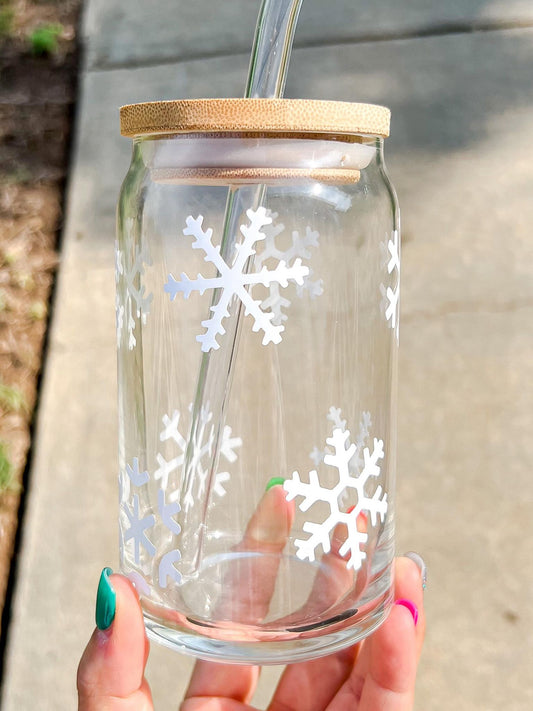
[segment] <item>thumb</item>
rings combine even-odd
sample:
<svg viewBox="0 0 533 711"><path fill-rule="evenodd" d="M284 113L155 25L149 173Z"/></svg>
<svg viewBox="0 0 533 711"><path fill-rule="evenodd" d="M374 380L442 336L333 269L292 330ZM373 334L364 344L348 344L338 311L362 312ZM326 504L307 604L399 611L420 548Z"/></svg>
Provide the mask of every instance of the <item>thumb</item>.
<svg viewBox="0 0 533 711"><path fill-rule="evenodd" d="M80 661L77 678L79 711L153 711L150 688L143 676L149 650L149 644L145 633L143 619L138 597L133 585L125 577L111 574L111 569L103 568L98 589L96 608L97 627L94 631Z"/></svg>

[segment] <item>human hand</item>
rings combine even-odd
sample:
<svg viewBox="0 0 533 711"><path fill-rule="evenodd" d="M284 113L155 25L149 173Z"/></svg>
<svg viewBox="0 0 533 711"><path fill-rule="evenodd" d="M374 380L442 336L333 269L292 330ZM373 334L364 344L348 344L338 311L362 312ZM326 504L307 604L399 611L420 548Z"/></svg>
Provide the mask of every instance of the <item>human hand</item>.
<svg viewBox="0 0 533 711"><path fill-rule="evenodd" d="M410 711L413 707L416 671L424 636L425 622L421 573L414 561L402 556L395 561L395 604L386 620L378 630L360 643L339 652L312 661L288 665L282 676L269 707L269 711L365 711ZM79 664L78 677L79 711L151 711L153 707L149 686L144 676L149 647L138 597L130 581L119 575L108 576L106 568L102 575L97 602L97 619L102 629L95 629ZM249 703L256 688L260 667L197 661L180 711L252 711ZM264 536L263 522L272 520L273 509L280 512L280 500L275 487L272 493L267 493L251 521L243 541L245 545L257 544L259 531ZM270 527L269 536L276 536L280 531ZM285 515L285 526L291 526Z"/></svg>

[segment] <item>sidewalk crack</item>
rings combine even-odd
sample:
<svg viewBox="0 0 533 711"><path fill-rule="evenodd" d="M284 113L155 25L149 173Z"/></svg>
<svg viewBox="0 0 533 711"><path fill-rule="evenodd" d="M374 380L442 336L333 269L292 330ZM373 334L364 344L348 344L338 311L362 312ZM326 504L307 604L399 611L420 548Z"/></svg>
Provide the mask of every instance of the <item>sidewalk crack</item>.
<svg viewBox="0 0 533 711"><path fill-rule="evenodd" d="M485 20L476 22L453 22L435 25L407 28L403 30L369 33L359 36L341 37L334 40L326 40L314 39L295 41L294 50L318 48L339 47L350 45L357 45L458 35L533 29L533 20L515 21ZM111 60L104 58L97 59L88 65L86 69L88 73L180 64L192 62L241 56L249 54L249 48L234 50L192 53L187 56L176 54L169 56L153 56L138 60L134 58L127 58L123 60ZM90 49L90 41L85 37L86 51Z"/></svg>

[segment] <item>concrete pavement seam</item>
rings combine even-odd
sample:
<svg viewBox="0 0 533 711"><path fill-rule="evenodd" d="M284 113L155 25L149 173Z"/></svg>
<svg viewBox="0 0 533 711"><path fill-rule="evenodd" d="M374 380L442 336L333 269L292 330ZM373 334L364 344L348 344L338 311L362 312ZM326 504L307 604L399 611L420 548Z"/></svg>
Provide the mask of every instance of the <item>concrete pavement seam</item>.
<svg viewBox="0 0 533 711"><path fill-rule="evenodd" d="M533 29L533 21L490 21L475 23L448 23L440 25L430 25L397 32L384 32L356 37L339 38L334 41L326 41L312 40L295 42L294 49L306 49L377 43L383 42L430 38L457 35ZM84 70L90 73L102 72L125 69L135 69L148 67L187 63L191 62L240 56L250 54L248 50L192 54L186 57L180 55L152 57L147 57L141 61L129 60L107 62L103 60L92 63ZM86 52L91 49L86 45Z"/></svg>
<svg viewBox="0 0 533 711"><path fill-rule="evenodd" d="M516 299L505 303L494 303L490 304L485 301L481 302L449 302L442 304L440 308L433 310L418 310L406 313L402 313L401 319L403 323L412 322L418 320L424 320L454 315L467 314L483 314L492 315L507 313L512 313L524 309L529 309L533 307L533 300L527 299L522 300Z"/></svg>

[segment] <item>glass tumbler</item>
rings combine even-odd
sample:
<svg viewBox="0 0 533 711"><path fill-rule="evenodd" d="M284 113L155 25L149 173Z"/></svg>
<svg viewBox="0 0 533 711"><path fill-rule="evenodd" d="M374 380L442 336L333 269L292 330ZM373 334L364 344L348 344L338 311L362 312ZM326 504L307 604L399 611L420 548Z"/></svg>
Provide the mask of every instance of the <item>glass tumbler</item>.
<svg viewBox="0 0 533 711"><path fill-rule="evenodd" d="M386 618L392 600L394 537L395 416L400 262L399 215L395 194L384 166L383 142L389 131L389 111L382 107L342 102L257 99L215 99L159 102L122 107L121 134L133 137L133 155L120 195L116 252L119 407L119 518L121 571L133 581L140 596L149 635L162 643L200 658L241 663L291 663L334 652L368 635Z"/></svg>

